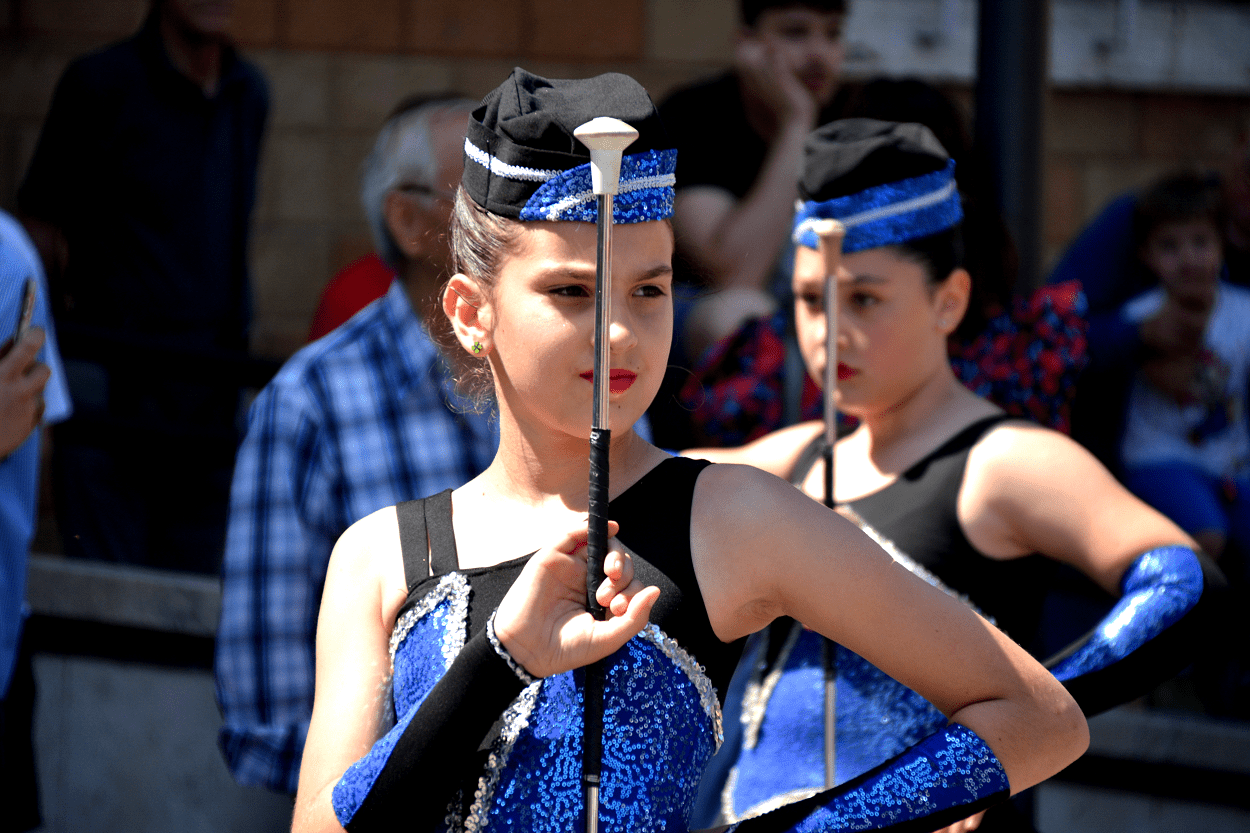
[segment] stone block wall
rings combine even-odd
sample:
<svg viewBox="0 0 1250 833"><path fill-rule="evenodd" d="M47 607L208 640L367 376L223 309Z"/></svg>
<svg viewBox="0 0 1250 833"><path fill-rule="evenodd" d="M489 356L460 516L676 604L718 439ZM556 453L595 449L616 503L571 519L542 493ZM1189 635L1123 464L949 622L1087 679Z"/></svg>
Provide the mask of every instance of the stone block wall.
<svg viewBox="0 0 1250 833"><path fill-rule="evenodd" d="M372 248L358 202L358 170L379 125L396 102L414 92L456 89L474 97L484 95L517 64L551 76L577 76L612 70L633 74L658 99L680 83L724 66L729 59L737 5L729 0L619 0L610 4L570 0L237 0L234 31L243 51L260 65L271 85L272 111L263 160L252 255L257 315L253 347L259 355L282 358L301 345L320 290L336 270ZM1250 95L1197 95L1103 90L1055 90L1050 98L1046 134L1046 246L1051 259L1108 198L1174 165L1191 162L1220 166L1250 119ZM11 209L57 78L70 58L133 32L146 12L148 0L0 0L0 207ZM945 86L970 114L971 91L964 85Z"/></svg>

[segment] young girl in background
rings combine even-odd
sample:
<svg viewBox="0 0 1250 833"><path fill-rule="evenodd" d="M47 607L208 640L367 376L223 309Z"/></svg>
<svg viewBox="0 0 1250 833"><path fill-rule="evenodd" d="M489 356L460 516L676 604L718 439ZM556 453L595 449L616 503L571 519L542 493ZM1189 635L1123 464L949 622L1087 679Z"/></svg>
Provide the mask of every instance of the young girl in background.
<svg viewBox="0 0 1250 833"><path fill-rule="evenodd" d="M796 218L794 286L798 340L810 377L823 381L827 359L826 274L812 223L823 218L842 220L847 227L836 285L837 409L859 420L857 428L836 443L834 503L914 572L973 606L1025 646L1035 646L1052 563L1072 565L1121 601L1099 626L1051 666L1089 715L1142 694L1188 664L1210 584L1220 585L1219 572L1200 561L1191 539L1166 518L1131 495L1085 450L1061 433L1013 418L964 387L951 369L946 343L967 309L972 281L960 264L960 202L949 157L924 126L852 118L821 127L808 139L801 191L805 201ZM745 818L858 776L945 723L941 712L848 647L828 641L798 623L778 621L749 645L726 711L740 711L740 730L710 769L701 806L716 805L726 819ZM808 422L775 432L739 449L697 449L685 454L721 462L747 463L788 479L816 501L824 500L824 422ZM991 810L985 829L1032 829L1008 808ZM974 829L978 818L951 829Z"/></svg>

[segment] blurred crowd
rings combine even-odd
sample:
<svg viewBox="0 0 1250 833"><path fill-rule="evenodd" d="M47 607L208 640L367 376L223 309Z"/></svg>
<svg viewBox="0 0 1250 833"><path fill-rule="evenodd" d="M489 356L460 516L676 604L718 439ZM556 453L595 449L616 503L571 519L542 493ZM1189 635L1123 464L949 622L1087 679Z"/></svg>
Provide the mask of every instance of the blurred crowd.
<svg viewBox="0 0 1250 833"><path fill-rule="evenodd" d="M6 534L0 569L0 778L32 777L30 655L22 649L23 588L42 471L50 484L59 538L66 556L223 577L223 605L215 662L223 755L238 782L293 794L312 705L315 627L330 551L345 528L379 508L459 486L486 468L499 442L497 423L464 392L470 367L439 348L450 336L437 299L450 272L446 231L462 172L465 128L477 102L457 90L398 101L361 165L360 202L375 250L327 279L308 339L254 398L246 394L252 307L249 246L269 101L265 79L228 39L229 4L157 0L134 36L71 63L58 83L17 199L17 219L0 215L0 461ZM1222 170L1176 169L1114 200L1074 239L1041 288L1017 286L1015 250L960 108L935 87L915 79L842 79L844 3L837 0L743 0L730 68L667 94L657 106L679 156L673 226L676 237L675 334L666 381L648 415L650 433L662 449L737 446L823 413L823 396L803 364L795 326L791 230L804 142L816 127L843 118L925 124L953 159L964 215L960 263L972 276L967 315L948 337L949 360L961 382L1008 413L1072 435L1130 491L1189 534L1244 595L1250 549L1250 118ZM1208 714L1250 719L1250 651L1242 633L1229 633L1222 653L1187 671ZM1055 581L1056 644L1111 598L1075 576ZM37 791L31 786L21 828L38 826Z"/></svg>

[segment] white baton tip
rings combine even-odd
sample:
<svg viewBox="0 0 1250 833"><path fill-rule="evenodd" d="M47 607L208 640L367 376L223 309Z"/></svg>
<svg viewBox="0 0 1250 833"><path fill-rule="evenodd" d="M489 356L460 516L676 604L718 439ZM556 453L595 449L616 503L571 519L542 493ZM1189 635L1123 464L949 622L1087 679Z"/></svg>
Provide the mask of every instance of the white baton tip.
<svg viewBox="0 0 1250 833"><path fill-rule="evenodd" d="M577 127L573 133L591 152L592 189L595 194L616 194L618 190L620 168L623 151L638 138L638 131L626 122L611 117L598 117Z"/></svg>

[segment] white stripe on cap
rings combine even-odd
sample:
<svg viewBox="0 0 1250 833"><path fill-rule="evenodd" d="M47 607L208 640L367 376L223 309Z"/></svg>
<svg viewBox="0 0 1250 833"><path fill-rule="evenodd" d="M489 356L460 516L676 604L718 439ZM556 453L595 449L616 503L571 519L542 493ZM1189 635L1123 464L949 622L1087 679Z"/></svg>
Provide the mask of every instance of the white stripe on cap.
<svg viewBox="0 0 1250 833"><path fill-rule="evenodd" d="M953 179L935 191L915 197L904 201L883 206L843 218L837 218L847 229L879 220L920 210L940 203L950 198L956 189L956 184ZM819 215L810 217L800 222L792 233L792 239L797 242L801 236L812 230L815 225L827 218ZM796 210L801 210L804 204L800 200L796 206Z"/></svg>
<svg viewBox="0 0 1250 833"><path fill-rule="evenodd" d="M845 218L839 218L841 223L846 227L850 227L864 224L889 217L920 210L939 203L949 198L956 189L956 183L952 179L939 189L933 192L915 197L901 202L889 204Z"/></svg>
<svg viewBox="0 0 1250 833"><path fill-rule="evenodd" d="M652 188L671 187L675 186L675 174L663 174L632 179L621 179L619 185L619 192L626 193L643 189ZM560 215L577 205L593 200L595 196L592 190L587 190L566 197L552 204L547 210L547 220L558 220Z"/></svg>
<svg viewBox="0 0 1250 833"><path fill-rule="evenodd" d="M555 170L545 170L513 165L504 162L475 146L467 137L464 146L465 152L469 158L484 167L489 169L492 174L504 178L524 181L545 182L559 175L563 171Z"/></svg>

